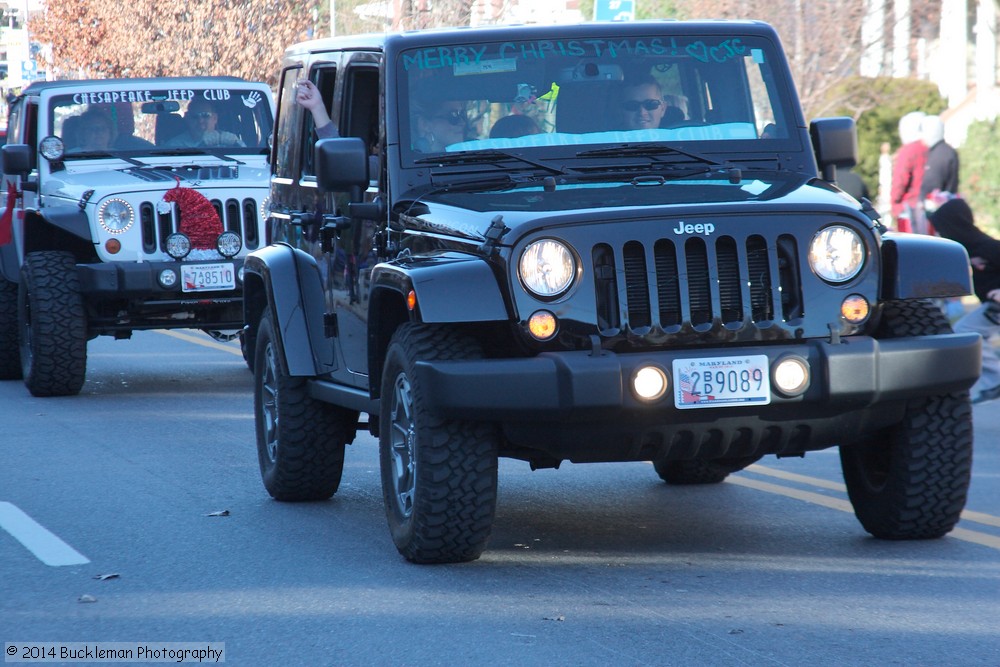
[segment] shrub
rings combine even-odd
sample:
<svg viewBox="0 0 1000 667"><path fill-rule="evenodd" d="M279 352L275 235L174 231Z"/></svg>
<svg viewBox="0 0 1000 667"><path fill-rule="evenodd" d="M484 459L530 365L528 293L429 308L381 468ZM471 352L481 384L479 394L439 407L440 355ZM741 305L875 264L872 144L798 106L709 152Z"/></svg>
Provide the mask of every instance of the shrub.
<svg viewBox="0 0 1000 667"><path fill-rule="evenodd" d="M967 137L959 151L960 157L960 190L975 213L977 225L994 234L1000 234L1000 123L995 119L991 121L978 121L969 125Z"/></svg>
<svg viewBox="0 0 1000 667"><path fill-rule="evenodd" d="M840 99L836 114L852 116L857 119L859 159L855 172L865 181L873 194L878 190L879 159L883 142L889 144L891 155L899 149L898 121L904 114L917 110L929 114L938 114L948 107L946 101L941 95L936 85L930 82L913 79L851 77L843 82L834 92Z"/></svg>

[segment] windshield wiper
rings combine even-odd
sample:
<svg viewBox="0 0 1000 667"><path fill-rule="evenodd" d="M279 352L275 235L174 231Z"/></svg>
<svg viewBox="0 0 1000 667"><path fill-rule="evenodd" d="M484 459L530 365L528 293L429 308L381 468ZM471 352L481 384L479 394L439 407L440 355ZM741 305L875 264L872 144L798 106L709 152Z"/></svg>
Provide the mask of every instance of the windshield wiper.
<svg viewBox="0 0 1000 667"><path fill-rule="evenodd" d="M514 160L549 172L553 174L563 175L567 172L562 168L527 158L519 154L506 151L492 150L484 151L449 153L417 159L413 164L435 164L441 166L492 163Z"/></svg>
<svg viewBox="0 0 1000 667"><path fill-rule="evenodd" d="M227 154L227 152L221 149L204 147L178 147L169 149L157 149L153 155L160 156L205 155L209 155L224 160L244 164L243 162Z"/></svg>
<svg viewBox="0 0 1000 667"><path fill-rule="evenodd" d="M106 151L87 151L85 152L74 152L66 156L67 158L78 159L87 159L110 158L119 159L127 162L135 166L142 167L146 166L145 163L130 157Z"/></svg>
<svg viewBox="0 0 1000 667"><path fill-rule="evenodd" d="M551 176L538 176L514 175L507 173L494 173L481 177L443 180L439 177L432 176L432 182L427 184L412 191L407 191L402 198L417 201L429 195L456 192L491 192L513 189L523 186L541 184L543 188L550 191L555 189L555 179Z"/></svg>
<svg viewBox="0 0 1000 667"><path fill-rule="evenodd" d="M630 143L622 144L612 148L603 148L577 152L576 157L635 156L645 156L654 157L669 154L680 155L707 164L719 166L725 166L728 162L721 162L707 156L681 149L671 144L660 142L651 142L649 143Z"/></svg>

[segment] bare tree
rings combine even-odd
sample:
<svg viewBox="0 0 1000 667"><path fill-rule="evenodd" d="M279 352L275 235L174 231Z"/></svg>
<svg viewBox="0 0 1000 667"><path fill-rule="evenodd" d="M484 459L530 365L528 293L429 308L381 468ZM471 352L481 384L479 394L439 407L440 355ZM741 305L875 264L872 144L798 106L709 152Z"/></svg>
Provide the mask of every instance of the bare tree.
<svg viewBox="0 0 1000 667"><path fill-rule="evenodd" d="M232 75L273 82L284 47L307 37L314 21L316 1L298 2L294 0L186 0L172 4L153 0L131 0L127 4L115 0L49 0L41 17L30 20L29 27L35 40L52 44L52 70L62 76L124 77L129 76Z"/></svg>
<svg viewBox="0 0 1000 667"><path fill-rule="evenodd" d="M272 82L284 47L311 36L317 27L329 35L329 0L180 0L171 4L157 0L48 0L44 14L28 25L36 40L52 44L53 62L49 68L59 75L138 76L231 74ZM891 40L893 22L909 21L911 61L915 61L915 40L934 36L941 0L910 0L908 14L896 17L894 0L847 0L819 2L800 0L642 0L641 17L758 19L772 23L781 35L807 117L813 117L852 107L856 115L879 103L880 79L873 79L869 96L857 97L857 87L844 87L842 82L858 73L861 55L873 44L862 44L862 26L868 9L880 8L886 25L873 39ZM338 35L374 31L469 25L476 11L488 20L514 0L351 0L336 1Z"/></svg>
<svg viewBox="0 0 1000 667"><path fill-rule="evenodd" d="M714 18L763 20L774 26L782 40L803 105L809 116L821 115L830 111L829 95L840 81L857 72L861 51L861 26L867 0L841 0L837 2L812 2L808 0L694 0L679 5L684 18Z"/></svg>

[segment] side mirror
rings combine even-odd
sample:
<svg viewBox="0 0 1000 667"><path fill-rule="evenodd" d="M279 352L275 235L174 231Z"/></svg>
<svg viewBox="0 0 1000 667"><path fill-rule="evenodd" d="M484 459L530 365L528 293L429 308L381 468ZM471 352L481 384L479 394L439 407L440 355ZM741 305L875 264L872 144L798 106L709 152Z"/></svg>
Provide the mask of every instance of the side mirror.
<svg viewBox="0 0 1000 667"><path fill-rule="evenodd" d="M818 165L825 181L836 182L836 171L837 167L850 168L857 164L857 157L858 153L856 128L854 120L848 117L817 118L810 123L810 136Z"/></svg>
<svg viewBox="0 0 1000 667"><path fill-rule="evenodd" d="M2 147L2 159L3 173L25 177L31 172L31 154L30 147L25 144L7 144Z"/></svg>
<svg viewBox="0 0 1000 667"><path fill-rule="evenodd" d="M361 138L350 137L348 138L328 138L317 141L314 150L314 160L318 186L321 192L333 192L352 191L356 189L365 190L369 184L369 158L366 144Z"/></svg>

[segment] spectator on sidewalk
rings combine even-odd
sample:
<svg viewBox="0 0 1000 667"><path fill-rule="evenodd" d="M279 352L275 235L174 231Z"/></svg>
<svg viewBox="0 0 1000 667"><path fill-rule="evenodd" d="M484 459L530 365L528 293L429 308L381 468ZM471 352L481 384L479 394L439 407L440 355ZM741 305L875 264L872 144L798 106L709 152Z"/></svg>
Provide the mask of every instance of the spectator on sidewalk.
<svg viewBox="0 0 1000 667"><path fill-rule="evenodd" d="M921 181L920 198L925 206L925 211L931 212L933 208L933 201L927 202L933 193L959 194L959 157L957 151L944 140L944 126L939 116L926 116L921 123L921 138L928 150L924 173Z"/></svg>
<svg viewBox="0 0 1000 667"><path fill-rule="evenodd" d="M925 113L916 111L905 115L900 119L898 127L900 139L902 144L896 154L893 166L890 202L892 216L897 230L907 232L916 231L914 224L918 227L923 228L922 220L921 189L928 151L926 146L921 139L921 123Z"/></svg>
<svg viewBox="0 0 1000 667"><path fill-rule="evenodd" d="M955 332L976 332L983 337L982 371L980 377L970 390L972 402L977 403L1000 398L1000 358L995 347L990 342L990 337L1000 331L1000 241L983 232L975 226L973 213L963 198L949 197L931 215L931 221L940 236L956 241L965 247L970 257L975 294L982 304L962 317L954 325Z"/></svg>

